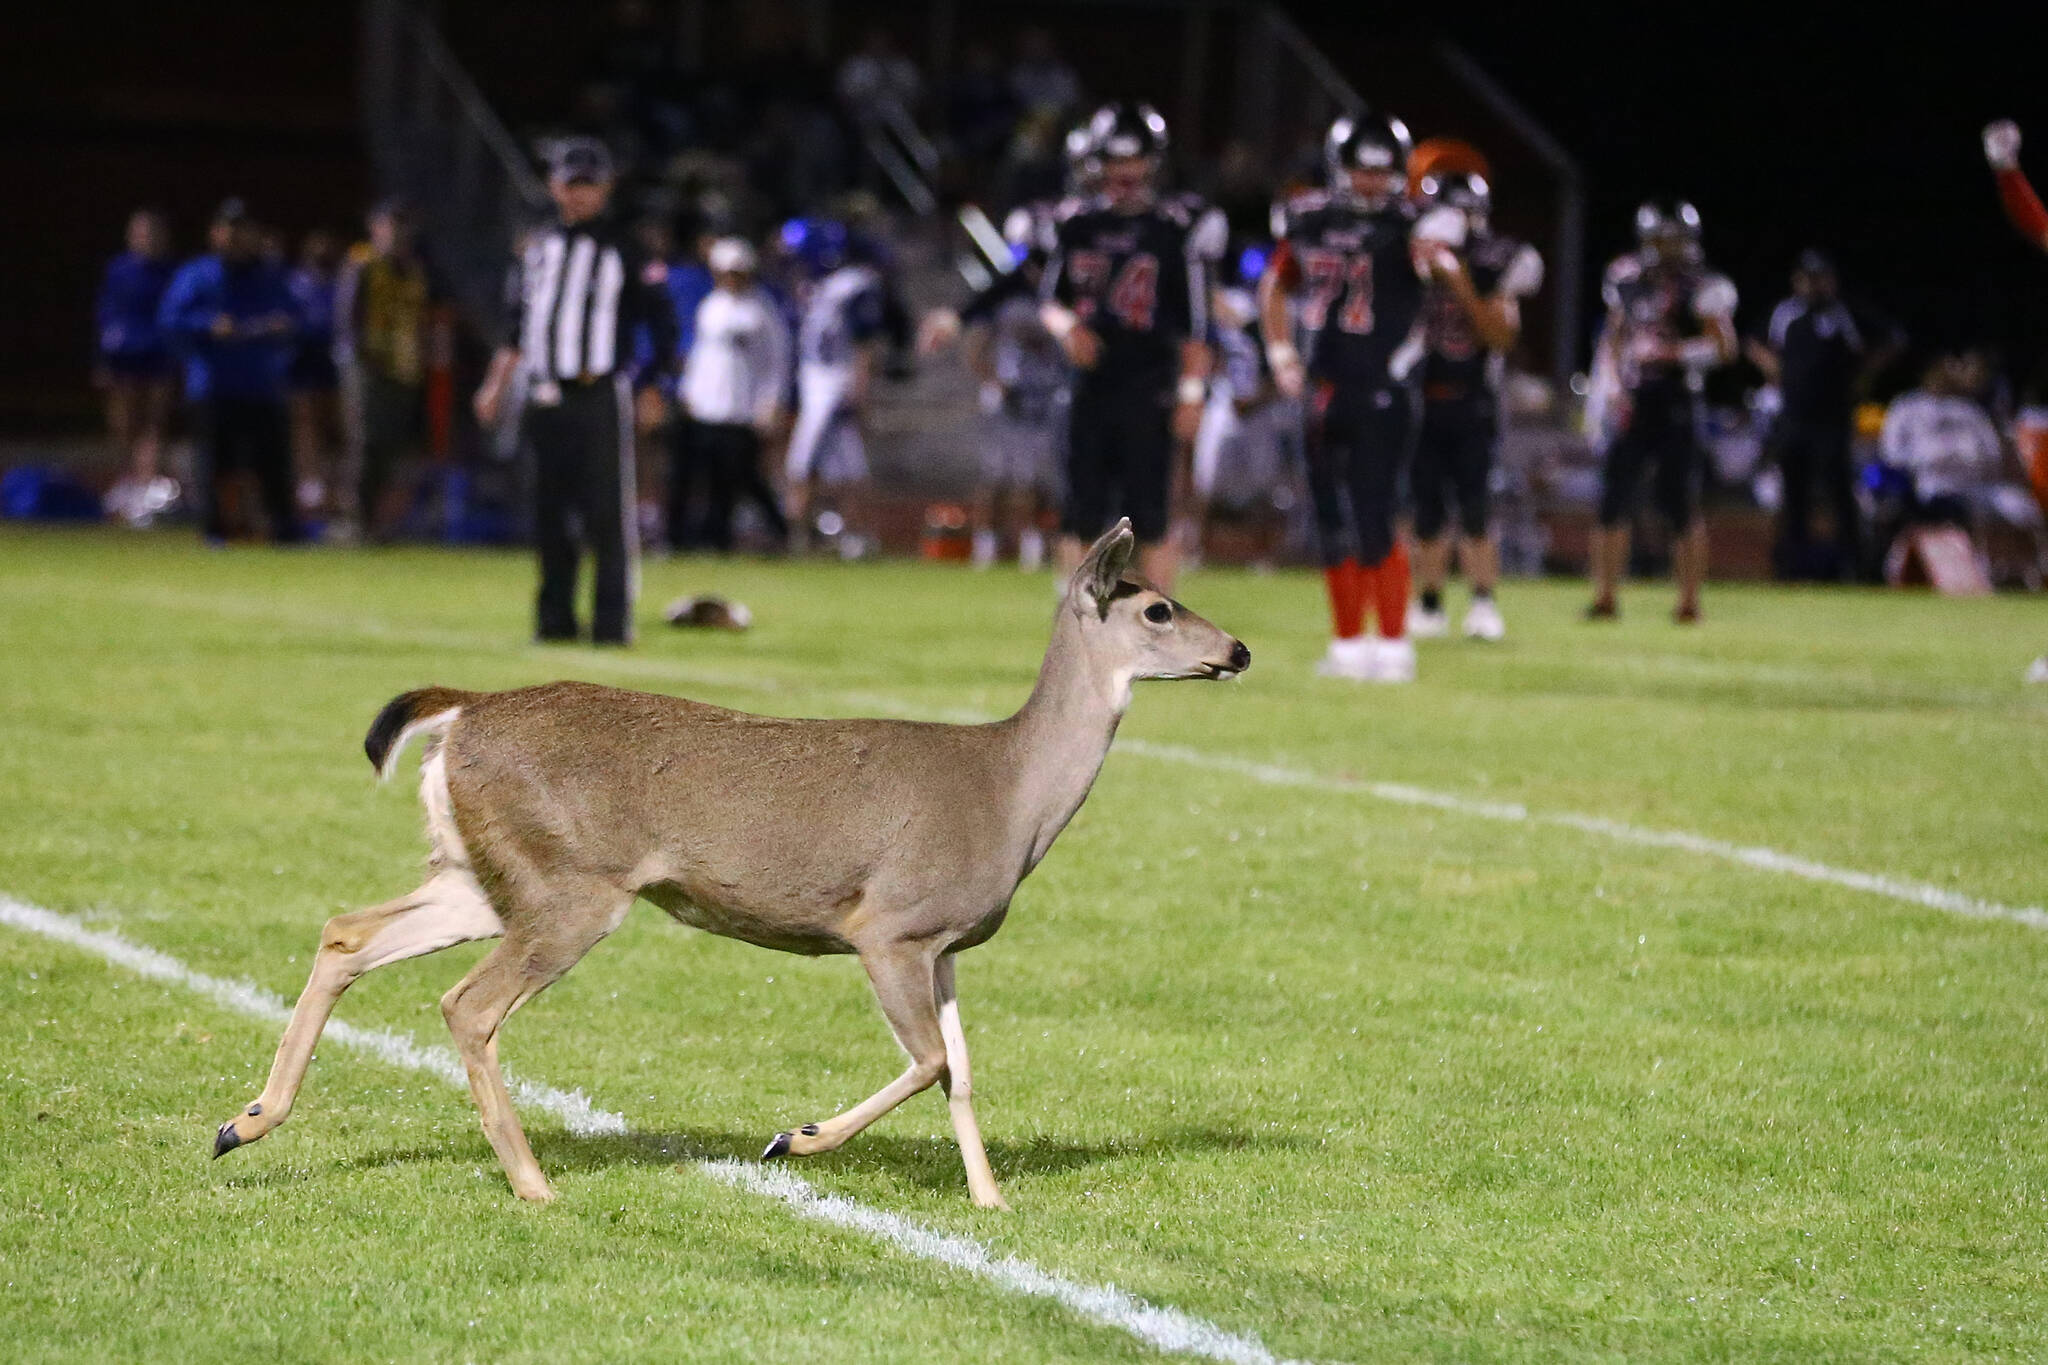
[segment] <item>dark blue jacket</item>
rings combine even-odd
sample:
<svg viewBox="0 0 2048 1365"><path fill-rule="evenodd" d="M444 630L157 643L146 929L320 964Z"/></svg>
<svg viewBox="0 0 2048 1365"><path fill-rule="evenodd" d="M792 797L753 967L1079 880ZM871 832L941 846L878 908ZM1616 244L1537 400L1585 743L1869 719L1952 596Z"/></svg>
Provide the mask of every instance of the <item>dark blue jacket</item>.
<svg viewBox="0 0 2048 1365"><path fill-rule="evenodd" d="M174 269L169 262L125 251L108 262L95 309L98 354L105 358L144 359L161 355L164 345L158 324L158 309Z"/></svg>
<svg viewBox="0 0 2048 1365"><path fill-rule="evenodd" d="M644 327L635 336L634 371L643 376L659 368L678 373L693 344L697 309L712 288L712 276L704 265L693 259L667 263L665 274L665 286L674 307L679 334L678 352L675 357L665 358L667 365L657 365L652 336Z"/></svg>
<svg viewBox="0 0 2048 1365"><path fill-rule="evenodd" d="M176 272L163 298L158 318L164 337L186 364L186 397L199 401L213 396L281 401L285 395L287 372L303 320L283 269L262 260L232 265L212 254L189 261ZM236 326L226 339L213 335L214 321L225 314ZM257 324L279 317L286 321L285 330L256 333Z"/></svg>

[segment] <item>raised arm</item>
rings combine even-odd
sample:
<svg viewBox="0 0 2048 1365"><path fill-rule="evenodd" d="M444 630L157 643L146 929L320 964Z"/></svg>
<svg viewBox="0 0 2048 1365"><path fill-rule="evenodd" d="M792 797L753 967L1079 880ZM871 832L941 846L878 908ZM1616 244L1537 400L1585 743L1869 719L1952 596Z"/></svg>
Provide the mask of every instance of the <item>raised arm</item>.
<svg viewBox="0 0 2048 1365"><path fill-rule="evenodd" d="M2018 126L2010 120L2000 120L1987 126L1982 134L1986 158L1994 174L2001 203L2008 218L2025 239L2048 251L2048 211L2018 165L2021 136Z"/></svg>

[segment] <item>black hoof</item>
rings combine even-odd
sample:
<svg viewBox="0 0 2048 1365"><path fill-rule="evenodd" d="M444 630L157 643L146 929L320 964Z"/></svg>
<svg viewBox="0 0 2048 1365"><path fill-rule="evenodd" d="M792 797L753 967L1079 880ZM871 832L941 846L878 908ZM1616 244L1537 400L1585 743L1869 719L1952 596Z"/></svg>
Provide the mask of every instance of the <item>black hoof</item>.
<svg viewBox="0 0 2048 1365"><path fill-rule="evenodd" d="M791 1134L787 1132L779 1132L768 1146L761 1157L763 1161L772 1160L783 1157L789 1154L791 1142Z"/></svg>
<svg viewBox="0 0 2048 1365"><path fill-rule="evenodd" d="M231 1121L222 1125L217 1134L212 1157L217 1159L242 1144L242 1140L233 1127L233 1122Z"/></svg>

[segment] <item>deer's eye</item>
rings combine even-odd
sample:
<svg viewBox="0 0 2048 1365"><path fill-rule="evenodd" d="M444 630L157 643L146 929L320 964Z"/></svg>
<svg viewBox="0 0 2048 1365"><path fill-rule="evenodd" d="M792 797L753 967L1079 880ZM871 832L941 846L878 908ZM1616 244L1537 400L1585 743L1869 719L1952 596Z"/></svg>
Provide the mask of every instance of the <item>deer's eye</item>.
<svg viewBox="0 0 2048 1365"><path fill-rule="evenodd" d="M1173 613L1170 605L1162 601L1151 603L1144 611L1144 615L1147 620L1156 624L1165 624L1170 622Z"/></svg>

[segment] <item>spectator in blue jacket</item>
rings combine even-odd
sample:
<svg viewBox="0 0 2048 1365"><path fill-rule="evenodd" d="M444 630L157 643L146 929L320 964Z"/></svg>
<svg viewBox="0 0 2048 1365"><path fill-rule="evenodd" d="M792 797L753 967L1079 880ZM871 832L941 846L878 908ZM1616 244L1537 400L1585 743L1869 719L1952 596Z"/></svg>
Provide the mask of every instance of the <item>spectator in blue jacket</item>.
<svg viewBox="0 0 2048 1365"><path fill-rule="evenodd" d="M171 396L171 364L158 323L159 306L173 270L167 224L160 211L138 208L127 221L125 250L108 262L96 303L95 379L105 396L109 434L126 467L126 480L139 496L155 478ZM146 503L140 496L126 500L122 506L141 509Z"/></svg>
<svg viewBox="0 0 2048 1365"><path fill-rule="evenodd" d="M168 287L159 312L160 328L184 362L186 391L199 439L194 495L201 510L203 533L210 543L225 543L229 527L222 496L232 476L252 473L259 484L272 538L282 544L298 540L287 425L287 378L302 320L283 269L261 257L261 234L239 199L223 203L209 231L210 252L182 265Z"/></svg>

